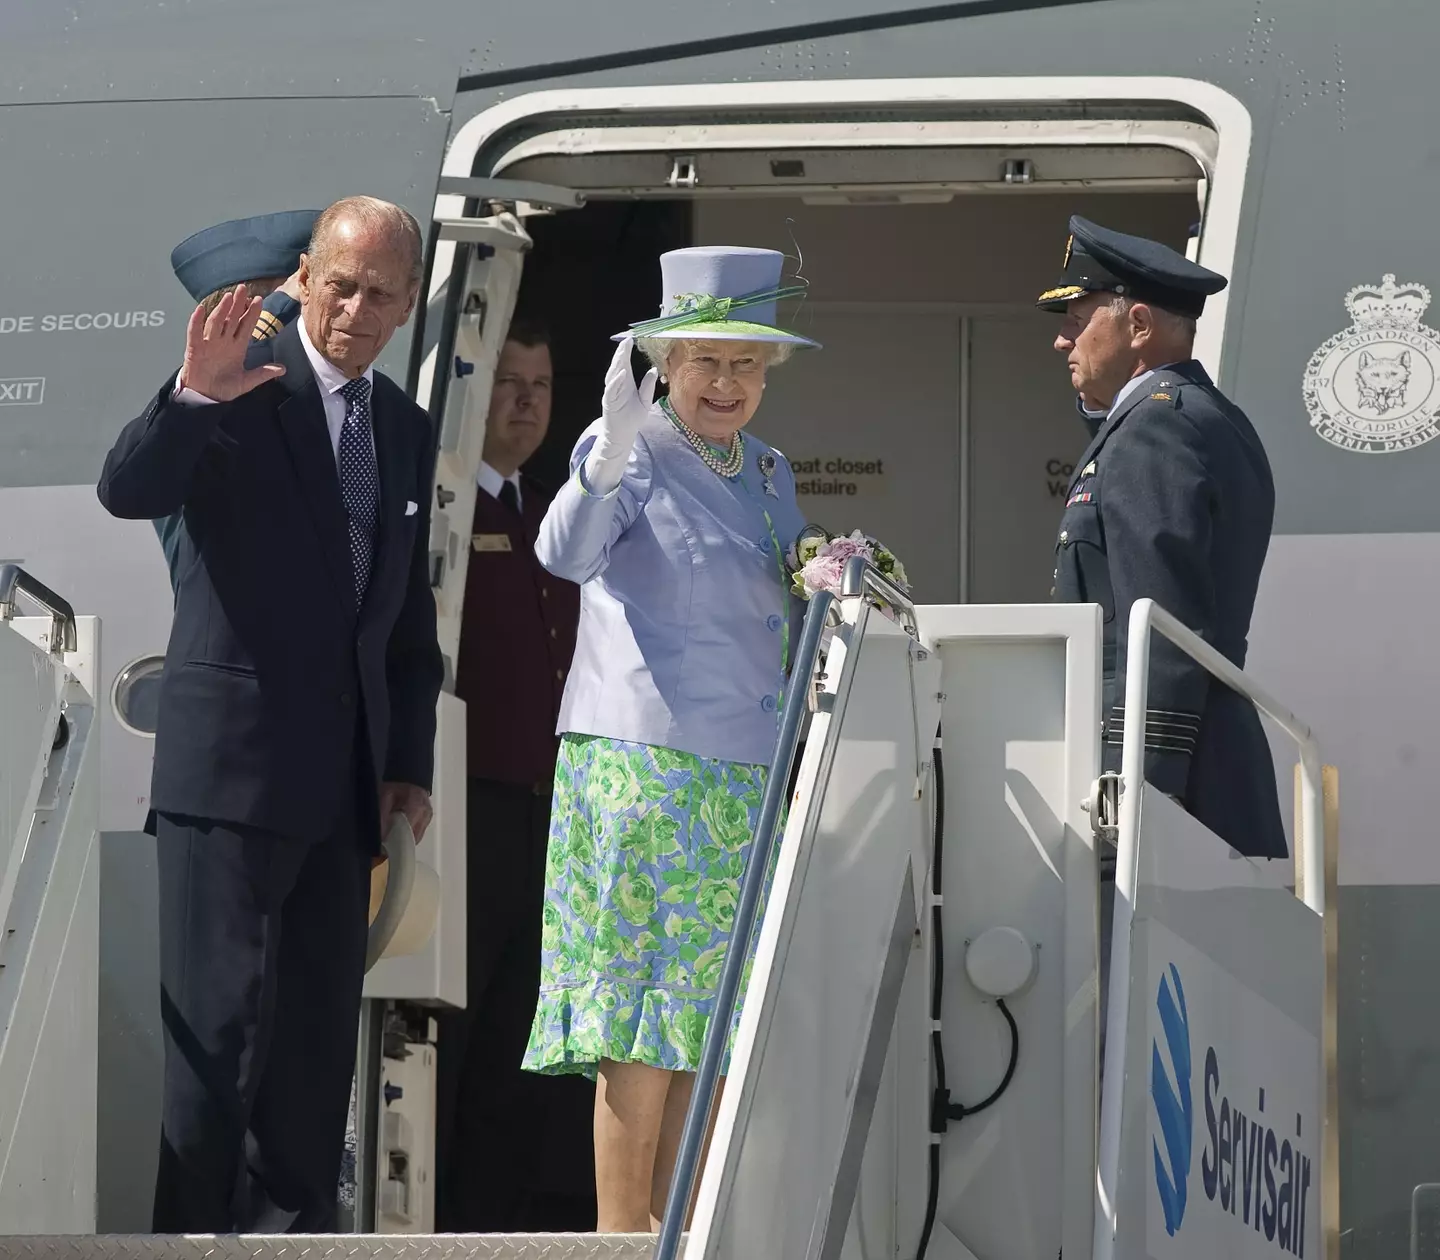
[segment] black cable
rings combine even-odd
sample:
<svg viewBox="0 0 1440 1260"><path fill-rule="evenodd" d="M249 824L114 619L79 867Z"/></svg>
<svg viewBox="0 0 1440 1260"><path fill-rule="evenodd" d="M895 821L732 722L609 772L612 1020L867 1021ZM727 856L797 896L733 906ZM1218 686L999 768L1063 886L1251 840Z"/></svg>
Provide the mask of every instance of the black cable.
<svg viewBox="0 0 1440 1260"><path fill-rule="evenodd" d="M1011 1030L1011 1050L1007 1067L999 1086L981 1102L972 1106L951 1102L947 1083L941 1030L940 1026L944 991L943 884L944 772L940 733L938 729L934 751L935 815L932 867L932 958L931 1033L935 1083L931 1106L930 1129L931 1134L926 1215L915 1260L924 1260L937 1218L940 1174L940 1145L938 1137L947 1131L950 1123L979 1113L994 1105L1010 1086L1018 1065L1019 1039L1018 1026L1004 999L997 999L996 1004Z"/></svg>
<svg viewBox="0 0 1440 1260"><path fill-rule="evenodd" d="M932 1139L930 1146L926 1212L916 1260L922 1260L926 1254L938 1212L940 1165L938 1136L946 1131L948 1116L942 1108L949 1100L940 1023L944 988L943 905L940 900L942 883L944 808L945 800L943 758L939 728L933 753L935 808L932 866L932 990L930 1010L932 1025L932 1057L935 1081L930 1120Z"/></svg>
<svg viewBox="0 0 1440 1260"><path fill-rule="evenodd" d="M1005 1092L1012 1080L1018 1064L1019 1042L1018 1026L1004 999L996 999L996 1005L1009 1025L1011 1036L1011 1050L1008 1064L1001 1083L985 1100L973 1106L966 1106L962 1104L948 1104L946 1111L948 1118L957 1121L985 1110L996 1102Z"/></svg>

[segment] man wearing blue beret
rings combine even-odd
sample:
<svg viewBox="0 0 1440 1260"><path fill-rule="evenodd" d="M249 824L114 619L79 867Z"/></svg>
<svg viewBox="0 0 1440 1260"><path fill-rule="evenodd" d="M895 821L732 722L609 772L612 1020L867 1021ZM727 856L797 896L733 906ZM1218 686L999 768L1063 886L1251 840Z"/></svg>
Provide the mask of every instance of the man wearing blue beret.
<svg viewBox="0 0 1440 1260"><path fill-rule="evenodd" d="M1275 486L1263 445L1245 414L1220 392L1193 354L1196 323L1207 297L1222 290L1228 281L1162 244L1106 229L1077 216L1071 219L1062 279L1037 304L1065 316L1054 348L1064 353L1083 411L1106 411L1069 485L1056 551L1055 599L1102 604L1104 611L1104 763L1107 771L1120 769L1129 612L1136 599L1150 598L1242 668L1253 607L1272 528ZM1287 853L1270 748L1255 708L1159 635L1153 639L1145 736L1145 777L1242 854L1275 859Z"/></svg>
<svg viewBox="0 0 1440 1260"><path fill-rule="evenodd" d="M271 339L300 313L298 274L301 253L307 248L318 211L292 210L227 221L193 234L174 248L171 257L173 271L192 298L212 313L222 297L242 283L252 296L265 297L252 337L257 341ZM178 588L184 532L183 516L177 513L153 522L165 554L173 590Z"/></svg>

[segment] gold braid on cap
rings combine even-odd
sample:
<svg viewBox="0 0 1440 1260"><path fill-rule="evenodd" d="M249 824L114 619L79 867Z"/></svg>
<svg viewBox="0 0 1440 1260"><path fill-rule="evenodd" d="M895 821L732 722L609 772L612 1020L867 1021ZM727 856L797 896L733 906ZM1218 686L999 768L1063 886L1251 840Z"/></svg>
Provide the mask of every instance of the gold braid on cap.
<svg viewBox="0 0 1440 1260"><path fill-rule="evenodd" d="M1042 302L1059 300L1063 299L1068 300L1085 294L1087 290L1081 286L1066 286L1045 291L1036 300Z"/></svg>

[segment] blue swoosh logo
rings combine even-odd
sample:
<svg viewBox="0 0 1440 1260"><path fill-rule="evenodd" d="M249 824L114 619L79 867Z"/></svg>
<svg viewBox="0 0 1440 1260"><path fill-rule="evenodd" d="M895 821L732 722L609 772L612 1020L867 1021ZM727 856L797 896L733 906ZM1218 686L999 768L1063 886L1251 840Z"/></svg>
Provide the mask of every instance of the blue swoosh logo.
<svg viewBox="0 0 1440 1260"><path fill-rule="evenodd" d="M1182 1223L1186 1207L1188 1178L1191 1164L1193 1135L1192 1069L1189 1026L1182 983L1177 968L1171 963L1168 977L1162 977L1157 996L1157 1009L1175 1076L1173 1085L1167 1072L1158 1044L1152 1039L1151 1092L1164 1145L1163 1155L1159 1141L1152 1139L1156 1183L1168 1235L1174 1236Z"/></svg>

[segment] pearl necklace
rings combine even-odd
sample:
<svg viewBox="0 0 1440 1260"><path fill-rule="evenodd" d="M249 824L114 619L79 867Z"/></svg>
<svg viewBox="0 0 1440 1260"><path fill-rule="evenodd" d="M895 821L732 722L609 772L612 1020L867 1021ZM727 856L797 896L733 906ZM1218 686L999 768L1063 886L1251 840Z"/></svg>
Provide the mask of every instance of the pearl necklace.
<svg viewBox="0 0 1440 1260"><path fill-rule="evenodd" d="M715 454L709 443L686 424L677 414L667 398L660 401L662 409L675 426L683 435L705 464L718 475L726 479L732 479L740 474L744 466L744 445L743 436L738 430L732 434L728 453L723 459Z"/></svg>

